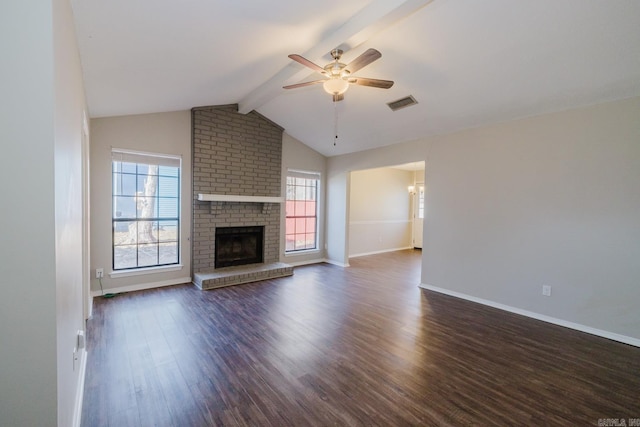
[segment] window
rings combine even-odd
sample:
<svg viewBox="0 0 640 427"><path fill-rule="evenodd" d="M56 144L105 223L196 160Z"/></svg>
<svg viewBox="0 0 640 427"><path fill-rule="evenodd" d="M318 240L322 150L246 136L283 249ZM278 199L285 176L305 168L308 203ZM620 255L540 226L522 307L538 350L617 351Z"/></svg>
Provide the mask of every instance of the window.
<svg viewBox="0 0 640 427"><path fill-rule="evenodd" d="M289 170L287 178L286 189L286 222L285 233L286 237L285 252L289 253L299 251L317 249L317 225L318 193L320 173L295 171Z"/></svg>
<svg viewBox="0 0 640 427"><path fill-rule="evenodd" d="M112 153L112 215L113 271L178 264L180 245L180 158L175 157L115 150Z"/></svg>
<svg viewBox="0 0 640 427"><path fill-rule="evenodd" d="M424 200L425 194L424 189L424 185L419 185L418 188L418 218L420 219L424 219Z"/></svg>

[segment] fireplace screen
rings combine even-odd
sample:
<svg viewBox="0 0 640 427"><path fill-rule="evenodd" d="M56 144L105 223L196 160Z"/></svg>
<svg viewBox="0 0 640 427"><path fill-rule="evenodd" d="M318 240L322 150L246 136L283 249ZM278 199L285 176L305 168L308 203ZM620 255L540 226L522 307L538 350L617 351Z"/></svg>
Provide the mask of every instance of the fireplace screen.
<svg viewBox="0 0 640 427"><path fill-rule="evenodd" d="M252 226L250 227L217 227L215 233L215 268L250 264L263 262L263 246L264 226Z"/></svg>

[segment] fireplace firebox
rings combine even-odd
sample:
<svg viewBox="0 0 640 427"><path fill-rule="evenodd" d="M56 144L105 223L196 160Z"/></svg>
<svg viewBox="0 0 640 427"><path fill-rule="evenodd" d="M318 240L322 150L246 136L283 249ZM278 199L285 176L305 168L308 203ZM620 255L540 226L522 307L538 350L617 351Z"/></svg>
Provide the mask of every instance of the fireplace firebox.
<svg viewBox="0 0 640 427"><path fill-rule="evenodd" d="M264 226L250 226L248 227L217 227L215 231L215 268L219 268L233 266L258 263L264 262Z"/></svg>

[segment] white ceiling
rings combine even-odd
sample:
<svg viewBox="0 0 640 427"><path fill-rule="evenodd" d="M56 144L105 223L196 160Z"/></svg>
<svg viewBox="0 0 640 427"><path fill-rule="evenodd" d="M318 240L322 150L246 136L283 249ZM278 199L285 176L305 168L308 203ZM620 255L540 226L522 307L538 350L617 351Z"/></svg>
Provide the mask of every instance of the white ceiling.
<svg viewBox="0 0 640 427"><path fill-rule="evenodd" d="M286 132L323 154L331 156L507 120L640 95L640 0L378 0L271 1L249 0L234 2L226 0L72 0L90 113L94 117L182 110L197 106L239 103L241 111L255 110L285 128ZM345 93L345 100L335 105L320 85L285 91L281 86L321 77L286 57L295 52L322 66L331 60L328 52L338 45L346 50L342 62L347 63L371 46L382 52L382 58L357 72L358 76L395 80L395 84L390 90L353 86ZM413 94L420 104L393 113L385 103ZM334 147L334 116L338 117L338 144Z"/></svg>

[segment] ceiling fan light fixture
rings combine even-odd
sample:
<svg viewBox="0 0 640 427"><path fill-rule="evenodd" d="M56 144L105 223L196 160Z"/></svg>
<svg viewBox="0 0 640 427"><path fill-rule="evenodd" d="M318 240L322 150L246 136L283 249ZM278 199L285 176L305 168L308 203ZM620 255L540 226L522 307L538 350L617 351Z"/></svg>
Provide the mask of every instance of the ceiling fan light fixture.
<svg viewBox="0 0 640 427"><path fill-rule="evenodd" d="M331 95L341 95L345 93L349 87L349 83L338 76L337 78L332 78L327 80L323 83L323 87L326 92Z"/></svg>

